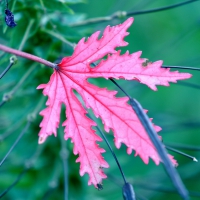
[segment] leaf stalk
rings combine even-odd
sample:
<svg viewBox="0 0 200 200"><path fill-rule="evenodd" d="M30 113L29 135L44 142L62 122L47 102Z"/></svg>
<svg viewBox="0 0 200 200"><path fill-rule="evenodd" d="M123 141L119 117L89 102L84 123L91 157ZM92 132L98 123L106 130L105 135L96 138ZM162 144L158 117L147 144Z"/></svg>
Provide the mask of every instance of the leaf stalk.
<svg viewBox="0 0 200 200"><path fill-rule="evenodd" d="M32 60L39 63L44 64L44 65L54 69L57 67L57 64L51 62L36 56L22 51L11 48L4 45L0 44L0 50L2 50L2 51L10 53L15 55L18 56L31 60Z"/></svg>

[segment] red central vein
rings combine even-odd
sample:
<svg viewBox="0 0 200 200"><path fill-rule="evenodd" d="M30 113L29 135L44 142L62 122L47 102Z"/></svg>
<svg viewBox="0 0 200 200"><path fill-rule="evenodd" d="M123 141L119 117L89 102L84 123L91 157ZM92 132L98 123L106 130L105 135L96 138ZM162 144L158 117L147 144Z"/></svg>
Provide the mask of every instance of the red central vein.
<svg viewBox="0 0 200 200"><path fill-rule="evenodd" d="M81 72L83 71L78 72L80 71L76 71L65 69L60 70L64 73L64 71L76 74L84 74L82 75L88 74L91 76L87 78L93 78L98 76L102 77L102 74L100 73L111 74L109 73L114 74L112 73L117 74L123 75L123 74L127 75L131 75L135 76L133 75L144 76L152 76L158 78L156 77L160 78L164 78L171 77L171 75L160 75L160 74L156 76L155 74L143 74L141 73L146 71L145 69L141 72L121 72L115 71L117 72L113 71L94 71L96 70L92 71L87 71ZM175 77L180 77L180 75L173 75L173 79ZM94 69L97 67L98 67L97 65ZM115 76L111 76L109 77L113 77ZM90 69L93 70L93 68Z"/></svg>
<svg viewBox="0 0 200 200"><path fill-rule="evenodd" d="M94 98L94 99L100 103L109 110L112 114L116 116L122 121L129 127L130 127L130 129L134 131L138 136L138 137L142 139L147 143L154 148L155 152L156 150L155 148L153 144L152 146L152 143L150 143L143 138L136 130L132 129L127 122L123 121L124 120L119 117L121 116L119 116L114 113L113 112L113 111L108 108L110 107L108 107L102 102L97 98L89 91L80 84L75 80L68 74L62 71L59 71L68 77L71 81L75 83L81 88L84 90Z"/></svg>
<svg viewBox="0 0 200 200"><path fill-rule="evenodd" d="M75 123L78 128L77 127L79 135L79 136L82 142L82 144L84 148L85 154L87 158L89 165L93 172L93 175L96 181L97 184L98 182L98 181L95 175L96 175L94 171L93 170L92 165L88 156L87 153L86 149L87 149L85 145L81 134L79 130L79 127L76 121L76 119L74 115L73 110L70 103L68 94L67 90L68 91L65 85L62 77L60 73L59 74L59 70L58 73L61 79L63 85L65 89L65 93L67 98L70 109L71 112ZM80 155L80 150L79 153ZM73 96L73 93L72 94Z"/></svg>

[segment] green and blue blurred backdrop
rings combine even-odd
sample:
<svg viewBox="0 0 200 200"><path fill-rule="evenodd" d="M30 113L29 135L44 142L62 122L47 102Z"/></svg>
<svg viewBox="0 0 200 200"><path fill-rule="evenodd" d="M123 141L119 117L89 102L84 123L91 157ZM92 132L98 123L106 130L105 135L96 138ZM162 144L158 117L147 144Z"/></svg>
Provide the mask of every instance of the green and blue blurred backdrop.
<svg viewBox="0 0 200 200"><path fill-rule="evenodd" d="M27 118L36 108L37 114L35 119L25 134L0 168L0 193L10 186L31 160L32 164L30 168L22 177L16 186L2 198L8 200L64 199L64 188L70 200L81 199L108 200L113 199L118 200L122 199L122 187L123 181L115 162L105 143L101 141L100 146L107 150L103 155L110 165L110 169L104 169L109 178L103 181L104 190L98 191L92 186L87 186L88 176L79 177L79 163L75 163L77 156L73 156L73 144L69 141L63 141L63 128L58 129L58 137L50 136L44 145L38 145L39 124L42 118L37 112L44 108L46 99L42 100L42 92L35 89L39 84L47 82L53 70L23 58L18 58L18 61L0 81L0 98L11 91L22 79L25 74L30 73L13 95L10 101L6 102L0 109L0 160L4 157L7 152L27 123ZM42 0L10 0L9 7L14 14L18 25L14 28L7 28L4 22L5 1L0 1L0 43L16 49L20 49L54 62L65 56L72 55L72 49L66 42L77 43L81 38L90 36L94 31L103 30L108 25L115 25L124 21L126 17L111 20L106 22L89 24L82 26L72 26L76 23L86 19L109 16L118 11L124 11L128 12L152 9L182 2L178 0L171 0L167 1L161 0L108 0L65 0L61 1L55 0L48 1ZM200 2L196 1L190 4L172 9L153 13L133 16L135 21L129 30L130 34L124 39L130 44L126 47L121 48L123 53L128 49L130 53L142 50L142 57L147 58L151 61L164 60L164 65L200 67ZM179 70L183 72L190 72L194 76L190 79L173 84L168 87L158 86L158 91L153 91L138 82L121 80L117 81L130 95L138 100L144 108L149 110L148 115L153 118L153 122L163 128L160 134L165 144L188 145L195 147L200 147L200 92L198 87L199 83L200 71ZM127 155L124 144L119 151L114 147L112 134L108 133L107 137L115 152L129 182L133 184L138 199L169 199L174 200L181 199L176 192L162 165L157 166L151 161L146 166L139 157L134 157L134 153ZM192 193L191 200L200 199L200 164L180 155L171 152L179 163L177 169L187 188ZM111 90L119 90L109 81L102 78L89 81L101 87L106 87ZM0 51L0 73L8 66L11 55ZM200 151L182 150L200 159ZM66 173L64 173L63 162L63 149L67 156L65 163ZM183 83L190 83L195 84L196 88L183 85ZM68 185L64 185L64 177L68 180ZM61 115L64 122L64 107ZM124 96L120 91L117 96ZM103 128L100 120L98 125Z"/></svg>

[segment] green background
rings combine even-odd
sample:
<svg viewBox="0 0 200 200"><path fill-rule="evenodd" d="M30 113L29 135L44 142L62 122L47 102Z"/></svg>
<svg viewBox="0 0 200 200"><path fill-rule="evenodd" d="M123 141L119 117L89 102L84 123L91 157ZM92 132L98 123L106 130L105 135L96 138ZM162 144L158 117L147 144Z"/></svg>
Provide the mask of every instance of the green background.
<svg viewBox="0 0 200 200"><path fill-rule="evenodd" d="M73 146L69 141L63 141L63 128L58 129L58 137L50 136L44 145L38 145L39 122L43 119L37 113L44 108L46 98L43 99L41 90L35 90L40 83L47 83L53 70L23 58L18 58L18 61L0 81L0 98L12 90L20 81L25 74L29 73L21 86L17 88L10 101L6 102L0 109L0 161L7 152L27 123L27 117L36 110L36 117L28 130L0 168L0 193L10 186L31 159L32 165L20 180L18 184L2 198L6 200L64 199L64 187L70 200L79 199L90 199L99 200L122 199L122 188L123 180L115 162L105 143L101 141L100 146L107 150L103 155L110 165L110 169L104 169L109 178L103 181L104 190L98 191L92 186L87 186L88 176L79 177L79 163L74 163L77 157L72 154ZM15 15L15 19L18 25L14 28L7 28L4 22L5 1L0 1L0 43L10 47L34 54L50 61L55 62L61 58L72 54L72 48L67 44L66 40L76 44L82 37L88 37L95 31L99 30L103 31L107 25L115 25L124 21L127 17L111 20L104 22L75 27L73 24L91 18L110 16L117 11L124 11L128 12L152 9L182 2L178 0L158 1L142 0L65 0L61 1L23 0L13 0L9 2L9 7ZM169 10L147 14L133 16L135 21L129 30L130 34L125 39L130 45L121 48L123 53L128 49L130 53L142 50L142 58L147 58L151 61L164 60L164 65L200 67L200 2L198 1L187 5ZM158 91L153 91L146 86L134 81L121 80L117 81L130 95L138 100L144 108L149 110L148 115L153 118L153 122L163 128L160 134L166 144L200 147L200 122L199 118L200 108L200 95L198 88L186 86L182 83L191 83L199 86L199 71L179 70L183 72L189 72L194 76L190 79L173 84L168 87L158 86ZM112 134L106 135L117 156L128 181L133 185L137 198L142 200L149 199L181 199L176 192L162 165L157 166L151 161L146 166L139 157L134 157L134 153L128 156L124 145L118 150L114 147ZM200 199L200 164L180 155L170 152L177 160L179 164L177 168L188 190L192 192L191 199L195 200ZM95 84L101 87L106 87L111 90L119 90L109 81L102 78L90 80ZM9 65L10 54L0 51L0 73ZM190 151L183 149L183 151L199 159L200 151ZM67 159L62 159L63 151L67 154ZM64 177L68 180L68 184L64 186ZM65 118L63 107L62 114L62 122ZM66 173L64 173L63 161L65 164ZM125 96L119 91L118 96ZM102 127L101 121L98 126Z"/></svg>

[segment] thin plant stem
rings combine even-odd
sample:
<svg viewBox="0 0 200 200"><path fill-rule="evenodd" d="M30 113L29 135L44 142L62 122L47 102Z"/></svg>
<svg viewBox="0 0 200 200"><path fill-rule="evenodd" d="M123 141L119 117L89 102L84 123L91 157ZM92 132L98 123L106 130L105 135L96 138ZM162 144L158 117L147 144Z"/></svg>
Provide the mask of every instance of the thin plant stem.
<svg viewBox="0 0 200 200"><path fill-rule="evenodd" d="M34 111L27 116L27 121L33 122L36 118L36 117L41 109L41 108L44 104L45 98L43 95L42 97L39 101L34 110Z"/></svg>
<svg viewBox="0 0 200 200"><path fill-rule="evenodd" d="M119 169L121 174L124 181L124 185L125 184L127 183L124 173L118 160L117 157L114 152L105 135L101 130L98 125L96 126L95 126L98 131L106 143L110 151L114 158ZM87 113L88 117L90 117L94 122L95 120L88 114Z"/></svg>
<svg viewBox="0 0 200 200"><path fill-rule="evenodd" d="M1 52L0 54L0 58L3 57L3 56L5 53L6 52Z"/></svg>
<svg viewBox="0 0 200 200"><path fill-rule="evenodd" d="M1 101L0 103L0 107L4 105L6 101Z"/></svg>
<svg viewBox="0 0 200 200"><path fill-rule="evenodd" d="M167 145L165 145L165 148L169 150L184 156L191 159L195 162L198 162L198 160L194 157L185 153L171 147Z"/></svg>
<svg viewBox="0 0 200 200"><path fill-rule="evenodd" d="M64 200L68 200L68 169L67 156L68 158L67 154L66 150L61 153L65 155L62 155L63 166L64 172Z"/></svg>
<svg viewBox="0 0 200 200"><path fill-rule="evenodd" d="M165 169L172 181L178 192L182 198L186 200L189 199L188 191L187 190L184 185L178 173L177 172L169 159L169 158L163 145L160 141L154 128L153 127L151 122L146 114L143 109L141 105L134 99L133 99L129 97L131 96L127 95L130 101L130 104L133 109L137 115L144 128L148 134L158 153L163 162ZM115 85L121 89L121 88L112 78L111 80ZM125 91L123 90L122 90L123 92Z"/></svg>
<svg viewBox="0 0 200 200"><path fill-rule="evenodd" d="M34 151L34 153L29 159L25 161L25 165L24 163L26 169L30 169L36 162L36 161L44 149L46 145L45 144L43 145L39 145L38 144L37 149L38 150Z"/></svg>
<svg viewBox="0 0 200 200"><path fill-rule="evenodd" d="M15 55L18 56L31 60L32 60L39 63L43 64L51 68L55 69L57 66L56 64L41 58L31 54L24 52L8 47L1 44L0 45L0 50L2 50L2 51L10 53Z"/></svg>
<svg viewBox="0 0 200 200"><path fill-rule="evenodd" d="M199 0L189 0L187 1L186 1L179 3L168 6L157 8L149 10L139 11L135 11L127 13L127 16L137 15L146 14L158 12L167 10L179 7L185 5L190 4L188 3L192 3Z"/></svg>
<svg viewBox="0 0 200 200"><path fill-rule="evenodd" d="M32 19L30 20L24 35L18 50L22 51L21 50L23 49L24 45L26 42L28 38L29 34L34 22L34 19Z"/></svg>
<svg viewBox="0 0 200 200"><path fill-rule="evenodd" d="M109 21L118 18L132 16L144 14L154 13L157 12L171 9L185 5L199 0L190 0L188 1L187 1L175 4L168 6L158 8L154 9L147 10L141 11L135 11L131 12L119 11L109 16L94 18L89 19L79 22L71 24L70 25L71 27L80 26L91 24L99 23Z"/></svg>
<svg viewBox="0 0 200 200"><path fill-rule="evenodd" d="M57 33L54 31L49 30L45 29L40 30L58 39L66 44L74 49L75 45L75 44L70 42L63 37L63 36L58 33Z"/></svg>
<svg viewBox="0 0 200 200"><path fill-rule="evenodd" d="M2 73L0 76L0 79L4 76L13 65L17 63L17 57L15 56L11 56L10 59L10 63L7 67Z"/></svg>
<svg viewBox="0 0 200 200"><path fill-rule="evenodd" d="M0 167L1 167L3 163L4 163L6 159L9 155L13 149L18 143L23 136L27 131L30 126L30 125L31 124L29 120L26 125L17 138L7 153L1 161L0 163Z"/></svg>
<svg viewBox="0 0 200 200"><path fill-rule="evenodd" d="M56 38L57 38L66 44L72 47L73 49L75 46L76 45L72 43L67 40L61 35L57 32L56 26L52 23L51 19L49 19L49 21L53 29L53 31L44 29L40 30L42 31ZM45 16L46 16L48 15L45 7L44 4L43 0L40 0L40 3L44 11Z"/></svg>
<svg viewBox="0 0 200 200"><path fill-rule="evenodd" d="M42 7L44 11L45 16L47 14L46 9L46 7L44 5L43 0L39 0Z"/></svg>
<svg viewBox="0 0 200 200"><path fill-rule="evenodd" d="M46 97L42 96L38 103L33 112L30 116L34 117L33 121L35 119L36 117L36 116L40 110L43 105L44 105L45 98Z"/></svg>
<svg viewBox="0 0 200 200"><path fill-rule="evenodd" d="M110 16L101 17L93 18L78 22L70 24L69 26L72 27L82 26L90 24L94 24L99 23L110 21L115 18L117 18L117 16L118 15L114 14ZM126 12L124 12L125 17L126 16Z"/></svg>
<svg viewBox="0 0 200 200"><path fill-rule="evenodd" d="M4 133L0 135L0 142L4 140L6 138L12 133L15 131L22 125L23 121L24 120L21 120L11 126L9 130Z"/></svg>
<svg viewBox="0 0 200 200"><path fill-rule="evenodd" d="M21 172L13 183L5 190L0 194L0 198L1 198L9 192L22 178L24 175L28 170L27 168L24 168L22 172Z"/></svg>
<svg viewBox="0 0 200 200"><path fill-rule="evenodd" d="M45 17L46 16L48 16L48 13L43 1L44 0L40 0L40 3L43 9ZM47 20L49 21L51 25L54 30L55 32L56 30L56 26L52 23L51 19Z"/></svg>
<svg viewBox="0 0 200 200"><path fill-rule="evenodd" d="M7 194L23 177L26 172L30 169L35 162L35 161L37 158L41 153L44 147L43 146L39 146L31 158L26 162L25 161L25 166L23 170L18 176L14 182L6 189L0 194L0 198Z"/></svg>
<svg viewBox="0 0 200 200"><path fill-rule="evenodd" d="M115 84L130 100L131 98L125 90L112 78L109 78L109 80Z"/></svg>
<svg viewBox="0 0 200 200"><path fill-rule="evenodd" d="M30 75L35 68L35 65L34 65L30 68L29 69L20 80L16 86L9 92L3 95L3 99L1 103L0 102L0 107L6 102L10 100L15 92L19 89Z"/></svg>
<svg viewBox="0 0 200 200"><path fill-rule="evenodd" d="M53 162L55 163L55 166L52 168L54 169L52 173L51 172L52 177L50 181L48 183L49 187L47 191L45 193L42 198L42 200L48 200L50 195L51 195L54 190L58 187L59 178L61 175L62 168L60 166L60 162L58 161Z"/></svg>
<svg viewBox="0 0 200 200"><path fill-rule="evenodd" d="M19 50L21 51L24 46L25 42L26 42L30 32L32 26L34 22L34 21L35 20L31 19L26 30L22 40L21 42L18 50ZM17 58L13 58L15 59L10 59L10 63L6 69L4 70L0 76L0 79L4 76L13 65L17 63L16 62Z"/></svg>
<svg viewBox="0 0 200 200"><path fill-rule="evenodd" d="M193 70L200 71L200 68L193 67L183 66L173 66L163 65L162 68L171 68L182 69L186 69Z"/></svg>
<svg viewBox="0 0 200 200"><path fill-rule="evenodd" d="M167 146L174 147L172 148L177 148L190 151L200 151L200 147L196 146L196 147L191 145L179 144L167 143Z"/></svg>
<svg viewBox="0 0 200 200"><path fill-rule="evenodd" d="M14 81L12 82L10 82L3 85L1 85L0 92L1 92L13 86L14 85L15 85Z"/></svg>
<svg viewBox="0 0 200 200"><path fill-rule="evenodd" d="M41 99L36 107L32 113L28 115L27 122L26 126L24 128L19 135L9 150L0 163L0 166L4 163L6 159L13 149L18 143L23 136L27 131L31 124L35 118L36 116L36 112L37 114L43 104L44 100L44 98L41 98Z"/></svg>
<svg viewBox="0 0 200 200"><path fill-rule="evenodd" d="M65 141L61 138L61 134L60 133L61 146L62 146L61 150L60 155L62 161L64 173L64 200L68 200L68 175L69 171L68 173L68 152L65 145Z"/></svg>
<svg viewBox="0 0 200 200"><path fill-rule="evenodd" d="M9 63L9 64L6 68L0 75L0 79L3 77L14 64L13 62L11 63Z"/></svg>

